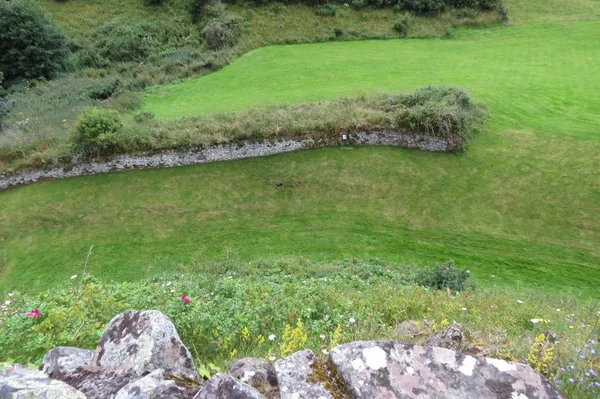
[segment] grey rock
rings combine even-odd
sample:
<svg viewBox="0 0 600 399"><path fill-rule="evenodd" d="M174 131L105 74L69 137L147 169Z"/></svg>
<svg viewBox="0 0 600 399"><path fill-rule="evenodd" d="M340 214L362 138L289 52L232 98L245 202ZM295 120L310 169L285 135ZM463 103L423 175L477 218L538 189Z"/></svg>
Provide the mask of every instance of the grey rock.
<svg viewBox="0 0 600 399"><path fill-rule="evenodd" d="M462 148L462 143L451 143L439 138L423 136L408 132L386 131L348 133L346 141L339 137L324 137L316 140L310 137L302 140L266 140L259 142L227 143L179 151L166 151L156 154L133 154L116 156L104 161L91 161L75 158L72 165L66 167L58 166L41 169L26 170L15 173L0 174L0 191L11 187L29 184L37 181L137 169L170 167L263 156L300 150L345 144L364 145L386 145L431 151L452 151Z"/></svg>
<svg viewBox="0 0 600 399"><path fill-rule="evenodd" d="M43 359L41 369L47 374L53 378L56 378L61 375L70 374L74 372L79 368L89 366L92 360L95 351L71 347L55 347L46 353Z"/></svg>
<svg viewBox="0 0 600 399"><path fill-rule="evenodd" d="M162 368L165 373L181 378L199 381L199 376L194 366L190 352L181 341L173 324L165 315L158 311L135 311L131 310L120 314L113 318L103 333L93 358L92 365L101 369L130 369L138 373L151 372Z"/></svg>
<svg viewBox="0 0 600 399"><path fill-rule="evenodd" d="M463 334L464 326L461 324L454 324L449 326L444 330L435 334L429 338L425 344L425 346L432 346L455 350L456 351L465 351L463 340Z"/></svg>
<svg viewBox="0 0 600 399"><path fill-rule="evenodd" d="M114 399L181 399L192 398L198 389L188 389L178 386L175 381L169 380L165 380L163 370L157 370L142 378L128 384L118 391Z"/></svg>
<svg viewBox="0 0 600 399"><path fill-rule="evenodd" d="M335 366L353 397L357 399L376 398L485 398L554 399L563 397L553 385L527 365L488 358L477 358L447 349L434 347L425 347L391 341L360 341L335 347L330 353L330 360Z"/></svg>
<svg viewBox="0 0 600 399"><path fill-rule="evenodd" d="M137 380L142 376L138 371L122 369L106 370L102 370L97 368L87 367L79 369L76 372L59 376L61 380L74 387L85 394L89 399L113 399L115 394L119 392L123 387L132 382Z"/></svg>
<svg viewBox="0 0 600 399"><path fill-rule="evenodd" d="M256 389L240 381L229 375L221 373L218 373L206 382L204 386L193 399L266 399Z"/></svg>
<svg viewBox="0 0 600 399"><path fill-rule="evenodd" d="M279 398L279 390L276 371L273 365L257 358L245 358L237 361L229 370L229 374L235 378L255 388L269 399Z"/></svg>
<svg viewBox="0 0 600 399"><path fill-rule="evenodd" d="M14 365L0 371L0 399L86 399L86 396L81 392L63 382L52 379L44 372L25 368L19 365Z"/></svg>
<svg viewBox="0 0 600 399"><path fill-rule="evenodd" d="M280 391L281 399L332 399L331 395L322 383L309 381L313 370L311 366L315 360L314 353L310 350L304 350L295 353L290 356L275 363L275 367Z"/></svg>

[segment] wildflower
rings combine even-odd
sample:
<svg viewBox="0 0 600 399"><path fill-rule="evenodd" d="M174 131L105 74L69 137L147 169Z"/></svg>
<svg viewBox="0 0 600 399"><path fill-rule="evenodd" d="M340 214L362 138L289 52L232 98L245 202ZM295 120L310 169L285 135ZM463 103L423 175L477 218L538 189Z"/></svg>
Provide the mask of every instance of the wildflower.
<svg viewBox="0 0 600 399"><path fill-rule="evenodd" d="M268 337L268 339L271 341L275 341L273 340L277 337L273 334L270 334Z"/></svg>
<svg viewBox="0 0 600 399"><path fill-rule="evenodd" d="M497 277L495 275L491 275L492 279L493 278Z"/></svg>
<svg viewBox="0 0 600 399"><path fill-rule="evenodd" d="M326 355L329 354L328 350L326 349L322 349L322 353Z"/></svg>
<svg viewBox="0 0 600 399"><path fill-rule="evenodd" d="M596 355L596 350L595 349L591 349L589 350L590 354L594 355L595 353Z"/></svg>
<svg viewBox="0 0 600 399"><path fill-rule="evenodd" d="M566 373L566 369L564 368L560 368L559 371L564 373L565 371Z"/></svg>
<svg viewBox="0 0 600 399"><path fill-rule="evenodd" d="M349 322L352 324L354 324L356 320L352 317L349 319Z"/></svg>
<svg viewBox="0 0 600 399"><path fill-rule="evenodd" d="M575 383L575 380L573 378L569 378L568 381L571 383Z"/></svg>
<svg viewBox="0 0 600 399"><path fill-rule="evenodd" d="M581 322L580 325L583 329L584 328L586 327L586 324L583 322Z"/></svg>
<svg viewBox="0 0 600 399"><path fill-rule="evenodd" d="M555 383L557 385L562 385L562 381L560 380L556 380Z"/></svg>
<svg viewBox="0 0 600 399"><path fill-rule="evenodd" d="M521 300L517 300L516 302L520 304L525 303Z"/></svg>
<svg viewBox="0 0 600 399"><path fill-rule="evenodd" d="M175 293L175 289L171 289L170 292L171 293Z"/></svg>
<svg viewBox="0 0 600 399"><path fill-rule="evenodd" d="M320 338L323 340L327 337L323 334L320 334Z"/></svg>
<svg viewBox="0 0 600 399"><path fill-rule="evenodd" d="M166 283L166 286L170 286L172 284L170 281Z"/></svg>
<svg viewBox="0 0 600 399"><path fill-rule="evenodd" d="M3 303L7 306L11 304L11 301L9 300L7 300Z"/></svg>
<svg viewBox="0 0 600 399"><path fill-rule="evenodd" d="M462 308L463 311L467 311L467 308L465 307Z"/></svg>
<svg viewBox="0 0 600 399"><path fill-rule="evenodd" d="M181 295L179 299L183 302L185 303L189 303L190 301L190 299L184 295Z"/></svg>
<svg viewBox="0 0 600 399"><path fill-rule="evenodd" d="M598 377L598 373L596 372L592 369L590 369L589 372L589 374L593 376L594 377Z"/></svg>
<svg viewBox="0 0 600 399"><path fill-rule="evenodd" d="M596 382L590 382L589 385L590 388L599 387L600 387L600 383Z"/></svg>
<svg viewBox="0 0 600 399"><path fill-rule="evenodd" d="M8 293L8 296L11 297L15 294L11 292L12 293Z"/></svg>
<svg viewBox="0 0 600 399"><path fill-rule="evenodd" d="M562 310L558 308L557 307L556 311L559 312Z"/></svg>
<svg viewBox="0 0 600 399"><path fill-rule="evenodd" d="M585 355L582 353L580 353L579 356L580 359L585 359Z"/></svg>
<svg viewBox="0 0 600 399"><path fill-rule="evenodd" d="M596 341L592 339L592 340L589 341L591 345L595 345L596 343ZM10 293L9 296L11 295Z"/></svg>
<svg viewBox="0 0 600 399"><path fill-rule="evenodd" d="M76 279L78 276L77 274L73 275L69 278L72 280Z"/></svg>
<svg viewBox="0 0 600 399"><path fill-rule="evenodd" d="M569 366L570 370L573 370L571 371L575 370L575 366L574 365L571 365Z"/></svg>
<svg viewBox="0 0 600 399"><path fill-rule="evenodd" d="M270 355L268 359L271 361L275 361L276 359L277 358L273 355Z"/></svg>
<svg viewBox="0 0 600 399"><path fill-rule="evenodd" d="M540 322L540 319L534 318L536 319L531 319L530 322L533 322L531 323L536 324Z"/></svg>
<svg viewBox="0 0 600 399"><path fill-rule="evenodd" d="M42 315L38 309L33 309L32 311L27 313L26 316L26 317L30 318L43 316Z"/></svg>

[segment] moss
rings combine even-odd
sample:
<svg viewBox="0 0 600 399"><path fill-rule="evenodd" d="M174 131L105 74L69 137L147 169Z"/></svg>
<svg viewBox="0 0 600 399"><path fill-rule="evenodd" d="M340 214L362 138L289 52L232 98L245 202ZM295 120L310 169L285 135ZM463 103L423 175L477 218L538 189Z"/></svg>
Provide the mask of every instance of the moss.
<svg viewBox="0 0 600 399"><path fill-rule="evenodd" d="M307 378L307 382L314 383L321 383L326 390L331 394L334 399L347 399L351 398L348 388L335 367L329 360L325 362L320 359L315 359L311 366L312 371Z"/></svg>

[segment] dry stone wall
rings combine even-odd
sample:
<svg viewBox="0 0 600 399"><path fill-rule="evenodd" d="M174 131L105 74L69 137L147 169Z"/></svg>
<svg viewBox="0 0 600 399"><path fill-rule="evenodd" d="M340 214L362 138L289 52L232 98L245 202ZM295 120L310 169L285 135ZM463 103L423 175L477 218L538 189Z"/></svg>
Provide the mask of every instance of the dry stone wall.
<svg viewBox="0 0 600 399"><path fill-rule="evenodd" d="M378 131L380 132L359 132L333 137L308 138L295 140L289 139L255 142L246 142L230 144L221 144L200 148L176 151L166 151L156 154L144 154L122 155L101 161L86 161L76 159L72 165L64 166L56 166L44 169L28 170L10 174L0 174L0 191L12 187L29 184L41 180L47 180L136 169L171 167L265 156L306 149L348 144L357 145L382 145L441 152L455 151L460 149L456 145L439 138L423 136L408 132Z"/></svg>
<svg viewBox="0 0 600 399"><path fill-rule="evenodd" d="M219 373L206 381L200 378L194 366L189 352L180 340L173 323L159 311L128 311L114 317L105 330L93 356L90 351L74 348L55 348L48 352L39 371L15 365L0 372L0 399L40 398L91 399L327 399L429 398L446 399L480 398L493 399L559 399L563 397L551 383L527 365L498 359L475 357L448 349L430 346L420 346L392 341L358 341L337 346L331 350L326 361L318 359L311 350L302 350L278 361L273 365L258 359L245 358L240 360L226 373Z"/></svg>

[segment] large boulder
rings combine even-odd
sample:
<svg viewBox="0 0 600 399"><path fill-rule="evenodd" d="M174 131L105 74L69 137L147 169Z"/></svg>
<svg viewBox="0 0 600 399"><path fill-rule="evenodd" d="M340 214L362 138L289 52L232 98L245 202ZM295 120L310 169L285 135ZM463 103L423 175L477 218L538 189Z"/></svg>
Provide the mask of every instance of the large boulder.
<svg viewBox="0 0 600 399"><path fill-rule="evenodd" d="M161 369L167 374L180 378L199 381L199 376L194 366L191 354L181 341L173 324L165 315L158 311L135 311L131 310L120 314L113 318L103 333L93 358L92 365L101 369L130 369L140 373L149 372Z"/></svg>
<svg viewBox="0 0 600 399"><path fill-rule="evenodd" d="M443 348L419 346L391 341L359 341L335 347L330 353L330 360L335 366L354 399L378 398L470 398L479 397L491 399L498 398L518 398L555 399L564 398L553 385L528 366L503 360L474 357Z"/></svg>
<svg viewBox="0 0 600 399"><path fill-rule="evenodd" d="M272 364L268 363L263 360L255 358L244 358L237 361L229 370L229 375L255 388L260 392L268 399L272 399L279 398L279 390L277 376L275 368Z"/></svg>
<svg viewBox="0 0 600 399"><path fill-rule="evenodd" d="M52 379L44 372L25 368L19 365L14 365L0 371L0 399L43 399L50 398L73 399L86 399L86 396L81 392L63 382Z"/></svg>
<svg viewBox="0 0 600 399"><path fill-rule="evenodd" d="M221 373L218 373L206 382L203 387L193 399L266 399L256 389L244 383L229 375Z"/></svg>
<svg viewBox="0 0 600 399"><path fill-rule="evenodd" d="M315 354L310 350L305 350L295 353L290 356L275 363L275 367L280 391L281 399L333 399L331 394L325 387L323 383L310 377L315 373L312 367L315 360Z"/></svg>
<svg viewBox="0 0 600 399"><path fill-rule="evenodd" d="M95 351L71 347L55 347L46 353L43 359L41 369L47 374L53 378L63 379L59 377L74 373L78 368L90 366Z"/></svg>
<svg viewBox="0 0 600 399"><path fill-rule="evenodd" d="M192 399L198 389L191 388L187 389L183 387L178 386L175 381L164 379L164 374L163 370L157 370L142 378L128 384L118 391L114 399Z"/></svg>

